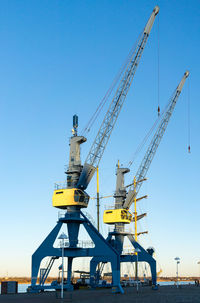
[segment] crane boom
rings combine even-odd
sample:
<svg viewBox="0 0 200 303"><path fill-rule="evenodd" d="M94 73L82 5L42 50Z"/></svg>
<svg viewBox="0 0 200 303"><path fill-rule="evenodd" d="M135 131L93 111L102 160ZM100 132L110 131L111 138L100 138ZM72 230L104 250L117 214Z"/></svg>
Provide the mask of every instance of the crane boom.
<svg viewBox="0 0 200 303"><path fill-rule="evenodd" d="M159 7L156 6L153 11L145 27L139 42L128 63L126 69L120 82L116 92L112 100L108 110L102 123L95 139L92 145L87 157L81 174L77 185L79 188L86 189L100 161L106 146L119 114L127 94L132 82L138 65L149 35L154 22L155 18L159 11Z"/></svg>
<svg viewBox="0 0 200 303"><path fill-rule="evenodd" d="M166 110L162 119L154 136L153 137L144 157L140 165L136 174L136 195L137 195L139 191L142 184L142 182L137 182L139 181L145 178L145 177L153 159L166 129L176 104L179 96L181 92L186 79L189 75L189 71L186 71L181 81L177 87L171 99L170 100ZM129 209L133 201L134 197L135 197L133 188L130 188L126 199L124 203L123 207Z"/></svg>

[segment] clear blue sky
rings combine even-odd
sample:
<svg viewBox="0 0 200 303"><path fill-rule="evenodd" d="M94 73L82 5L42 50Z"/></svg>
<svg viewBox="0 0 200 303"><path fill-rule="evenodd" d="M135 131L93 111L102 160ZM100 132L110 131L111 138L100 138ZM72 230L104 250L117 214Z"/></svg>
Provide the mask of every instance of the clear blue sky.
<svg viewBox="0 0 200 303"><path fill-rule="evenodd" d="M184 275L193 275L198 274L197 262L200 258L199 225L200 206L199 201L199 135L200 125L199 118L200 106L199 101L200 1L143 1L122 0L98 1L73 1L61 0L49 1L1 0L0 21L0 109L1 138L0 159L1 206L0 217L1 238L0 263L0 275L29 275L31 255L55 224L57 219L57 210L50 206L54 182L64 180L64 165L68 163L69 145L73 113L79 114L80 130L84 127L98 105L144 26L156 3L160 6L159 20L160 36L160 101L161 109L165 105L186 69L190 69L191 135L191 154L187 154L187 102L188 86L187 82L179 100L171 121L148 173L148 181L143 191L149 195L149 200L140 202L141 209L148 212L148 219L141 222L141 230L148 229L150 234L140 239L144 246L154 246L164 275L175 275L174 257L178 255L181 259L180 273ZM100 190L102 195L114 193L115 185L115 166L118 159L124 164L128 163L137 147L157 116L157 91L158 87L157 74L157 20L156 20L129 93L100 165ZM95 134L99 126L99 119L89 135L88 140L82 147L82 160L84 161ZM132 166L132 171L126 179L126 184L131 181L145 150L143 150L137 163ZM87 211L93 215L96 210L94 200L91 200ZM95 177L87 191L92 197L95 193ZM112 200L103 203L112 204ZM106 226L101 228L106 233ZM102 204L101 213L105 210Z"/></svg>

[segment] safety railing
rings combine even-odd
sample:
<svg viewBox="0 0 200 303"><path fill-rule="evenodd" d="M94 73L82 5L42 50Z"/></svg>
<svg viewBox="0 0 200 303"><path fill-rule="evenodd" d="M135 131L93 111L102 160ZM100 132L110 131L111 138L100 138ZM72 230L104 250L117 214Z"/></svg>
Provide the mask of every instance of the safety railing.
<svg viewBox="0 0 200 303"><path fill-rule="evenodd" d="M67 181L63 182L57 183L54 183L54 189L56 190L63 189L67 188Z"/></svg>
<svg viewBox="0 0 200 303"><path fill-rule="evenodd" d="M134 249L135 248L124 248L122 252L122 254L131 255L135 254Z"/></svg>
<svg viewBox="0 0 200 303"><path fill-rule="evenodd" d="M89 213L84 210L82 210L83 213L93 225L93 226L97 227L96 224L95 220L94 219Z"/></svg>
<svg viewBox="0 0 200 303"><path fill-rule="evenodd" d="M132 233L132 230L130 228L128 229L123 226L114 226L114 224L108 227L108 232L119 232Z"/></svg>
<svg viewBox="0 0 200 303"><path fill-rule="evenodd" d="M71 247L86 248L94 248L95 246L94 242L93 242L90 240L79 240L77 244L77 242L75 239L74 244L72 240L71 242L71 244L68 238L67 240L64 240L64 244L62 240L59 243L58 247L63 248L61 247L67 248Z"/></svg>
<svg viewBox="0 0 200 303"><path fill-rule="evenodd" d="M59 211L58 214L58 220L61 219L65 218L67 211Z"/></svg>
<svg viewBox="0 0 200 303"><path fill-rule="evenodd" d="M115 209L115 205L113 204L111 205L105 205L104 208L106 210L111 209Z"/></svg>

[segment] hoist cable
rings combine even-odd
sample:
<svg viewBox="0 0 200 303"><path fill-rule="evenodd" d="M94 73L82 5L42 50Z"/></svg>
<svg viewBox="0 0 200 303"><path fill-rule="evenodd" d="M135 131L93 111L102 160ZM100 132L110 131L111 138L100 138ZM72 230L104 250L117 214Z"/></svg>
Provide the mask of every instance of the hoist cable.
<svg viewBox="0 0 200 303"><path fill-rule="evenodd" d="M127 167L130 168L133 163L142 149L153 132L158 123L162 118L171 102L171 97L169 102L165 107L162 112L156 120L146 135L142 141L138 146L134 154L133 155L131 162L130 160Z"/></svg>
<svg viewBox="0 0 200 303"><path fill-rule="evenodd" d="M188 105L188 150L189 154L191 152L190 139L191 134L190 133L190 83L188 78L188 101L187 99L188 103L187 101Z"/></svg>
<svg viewBox="0 0 200 303"><path fill-rule="evenodd" d="M158 117L160 114L160 52L159 37L159 17L158 15L158 20L157 25L158 23L157 30L157 78L158 76L157 82L158 80L157 87L158 85L157 90L158 106Z"/></svg>

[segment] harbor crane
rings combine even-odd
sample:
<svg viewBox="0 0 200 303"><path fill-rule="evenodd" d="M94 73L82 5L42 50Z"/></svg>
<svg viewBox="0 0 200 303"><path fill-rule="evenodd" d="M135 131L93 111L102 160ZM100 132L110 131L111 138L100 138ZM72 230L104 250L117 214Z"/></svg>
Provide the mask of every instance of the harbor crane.
<svg viewBox="0 0 200 303"><path fill-rule="evenodd" d="M120 262L137 262L136 255L124 255L123 250L124 238L127 236L134 248L141 250L138 254L138 262L148 262L151 268L152 282L156 287L156 262L152 255L137 242L135 235L125 231L125 224L130 224L133 220L132 214L129 210L141 187L143 179L144 180L149 169L158 147L165 132L175 107L179 96L186 80L189 75L189 71L186 71L168 103L165 110L160 117L161 120L151 141L136 174L135 181L135 185L129 185L130 188L127 195L127 188L124 184L124 175L130 171L131 169L118 166L117 169L116 190L114 195L115 201L114 209L108 209L104 211L104 218L103 216L104 223L114 225L114 230L108 234L107 240L120 254ZM94 286L98 281L100 274L98 271L95 273L98 263L101 262L99 258L94 257L91 261L91 276L96 277L96 281L93 279ZM137 219L141 219L145 214L138 216L136 213Z"/></svg>
<svg viewBox="0 0 200 303"><path fill-rule="evenodd" d="M32 256L32 275L30 291L35 292L50 288L60 288L59 284L52 286L45 286L44 284L53 264L55 260L61 257L61 249L53 246L54 243L63 224L66 224L68 232L68 241L65 241L64 253L64 257L68 257L67 274L67 282L64 286L65 289L73 289L71 282L72 263L74 258L79 257L103 257L112 264L112 284L116 291L124 293L120 283L119 253L100 234L81 210L81 208L87 208L89 201L89 195L85 191L88 186L101 159L128 92L132 82L150 33L156 16L160 8L156 5L143 31L135 50L132 53L122 76L115 94L112 100L87 157L84 165L81 164L80 153L80 145L86 141L86 137L77 135L78 121L76 114L73 118L73 134L70 140L70 145L69 164L66 172L67 176L67 181L66 185L57 185L53 195L53 206L60 209L64 209L65 213L60 217L56 225ZM81 223L94 243L94 247L81 247L78 240L79 230ZM51 257L47 268L40 269L40 263L47 256ZM40 282L36 285L39 268L40 272Z"/></svg>

